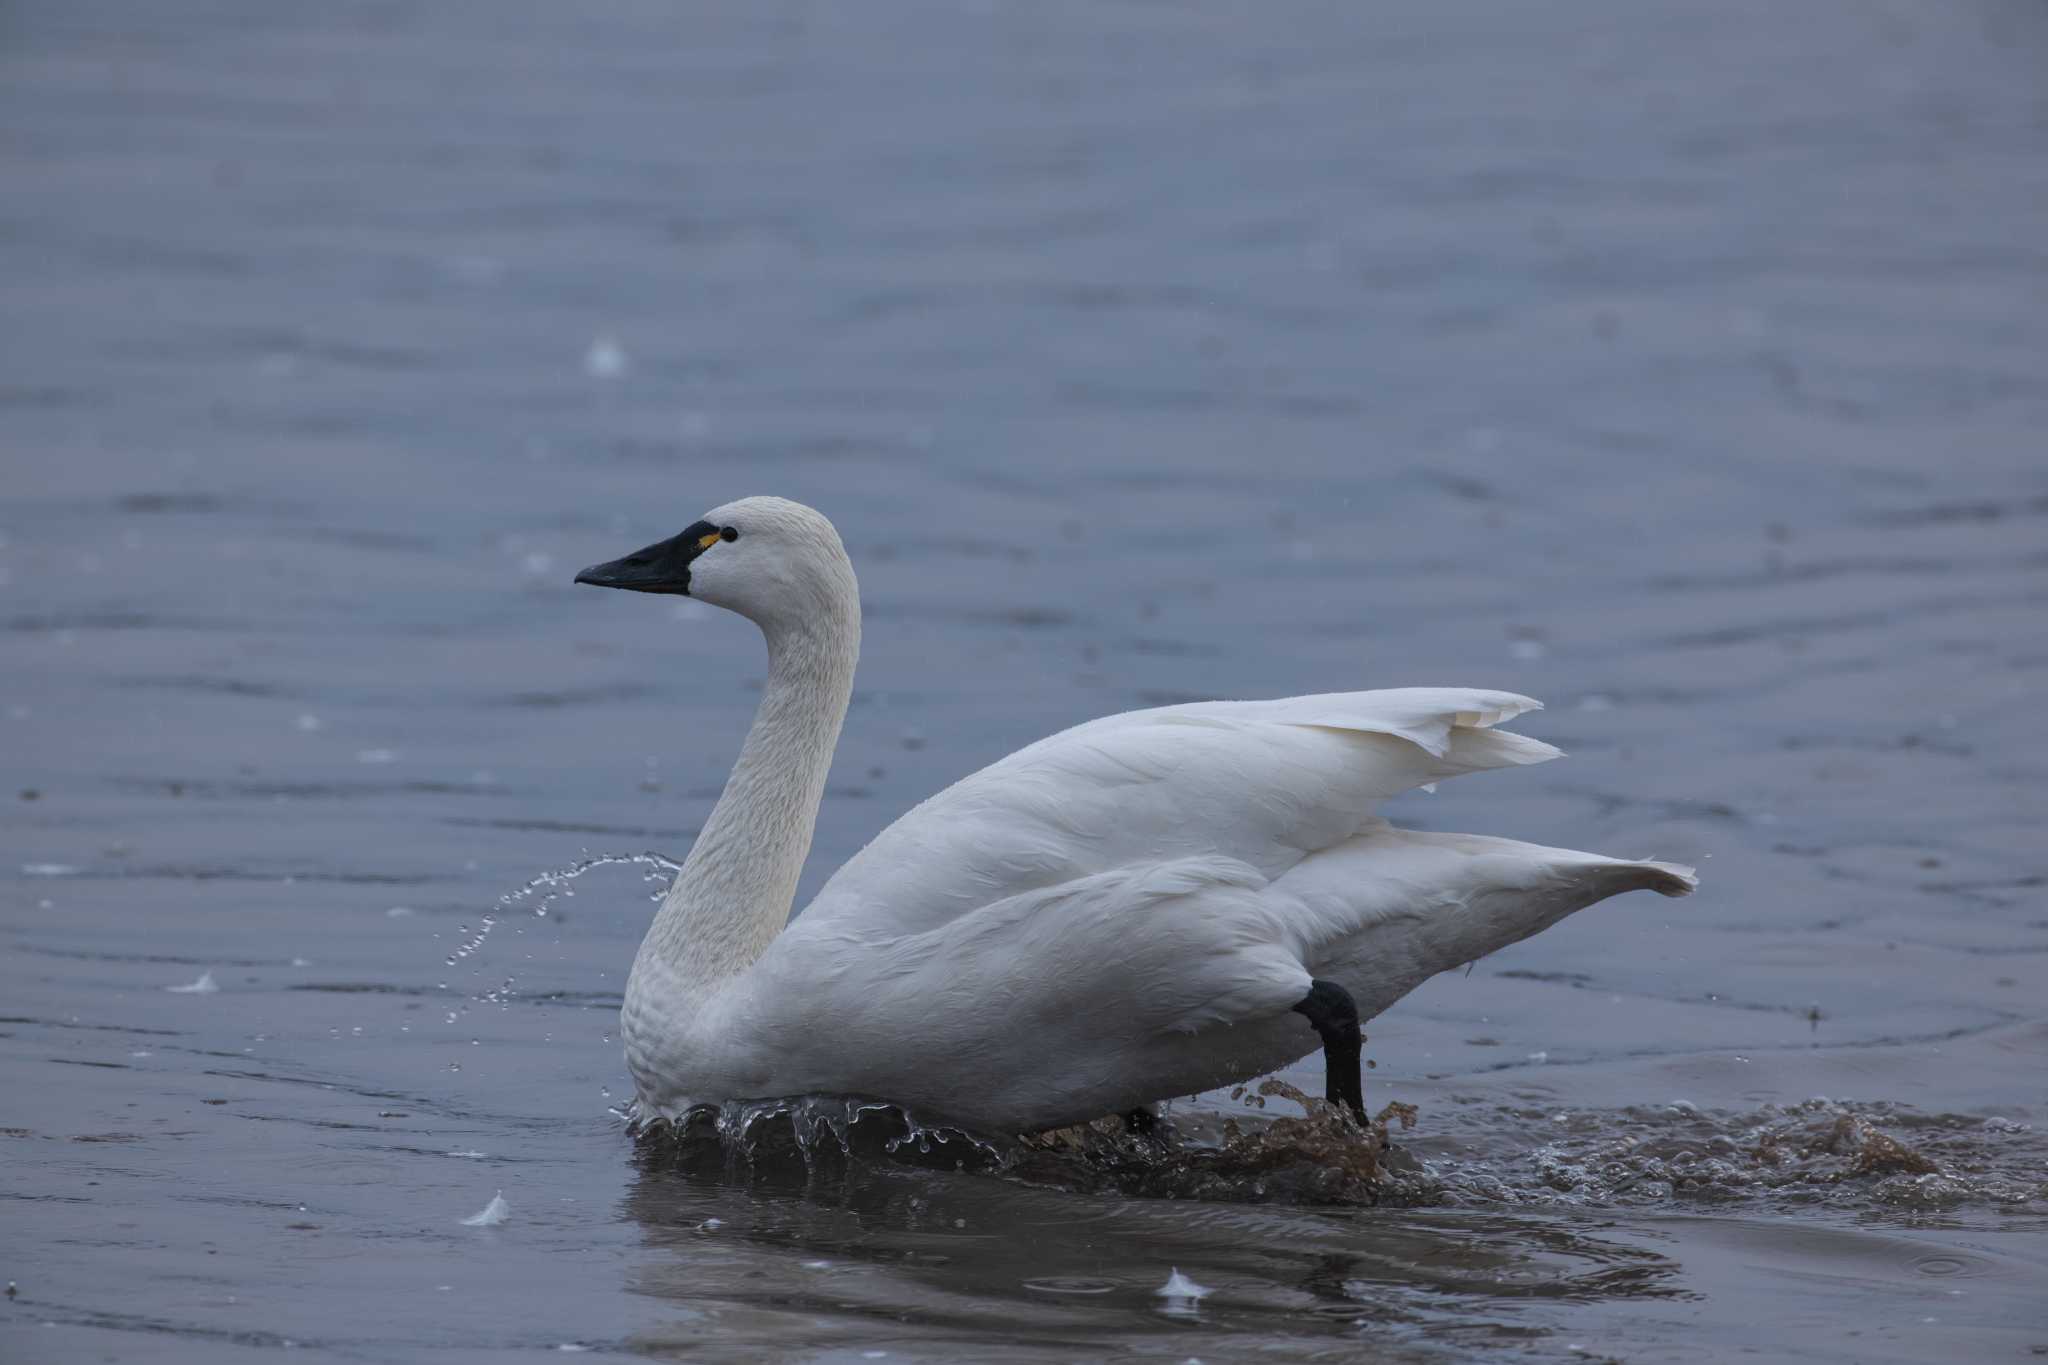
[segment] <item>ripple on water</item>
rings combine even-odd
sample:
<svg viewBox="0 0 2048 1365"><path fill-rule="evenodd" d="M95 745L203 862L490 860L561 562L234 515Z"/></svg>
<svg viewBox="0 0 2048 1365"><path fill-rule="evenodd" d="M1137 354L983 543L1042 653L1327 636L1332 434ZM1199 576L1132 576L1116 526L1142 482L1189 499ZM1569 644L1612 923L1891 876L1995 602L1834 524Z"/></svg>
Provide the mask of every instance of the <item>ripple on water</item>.
<svg viewBox="0 0 2048 1365"><path fill-rule="evenodd" d="M1023 1280L1023 1287L1034 1292L1047 1294L1096 1296L1113 1292L1119 1285L1114 1281L1097 1277L1077 1276L1044 1276Z"/></svg>
<svg viewBox="0 0 2048 1365"><path fill-rule="evenodd" d="M1962 1253L1935 1253L1917 1256L1909 1262L1909 1269L1917 1274L1937 1278L1971 1278L1984 1275L1994 1269L1994 1263L1985 1258L1972 1256Z"/></svg>

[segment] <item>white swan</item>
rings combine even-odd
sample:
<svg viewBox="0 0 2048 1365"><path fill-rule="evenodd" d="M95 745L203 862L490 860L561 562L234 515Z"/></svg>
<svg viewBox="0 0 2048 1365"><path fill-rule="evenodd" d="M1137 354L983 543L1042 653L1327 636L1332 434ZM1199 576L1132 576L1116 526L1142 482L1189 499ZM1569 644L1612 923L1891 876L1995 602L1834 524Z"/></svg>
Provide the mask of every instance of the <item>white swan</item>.
<svg viewBox="0 0 2048 1365"><path fill-rule="evenodd" d="M799 918L786 926L852 685L861 629L856 577L834 527L812 508L759 496L724 505L673 538L577 575L578 583L693 596L751 618L765 634L770 666L763 699L728 782L640 947L625 993L621 1032L643 1112L673 1118L696 1105L818 1092L875 1096L986 1129L1024 1131L1075 1122L1258 1076L1324 1047L1330 1100L1361 1106L1358 1026L1426 979L1520 940L1603 898L1636 888L1683 896L1695 886L1692 870L1479 836L1400 831L1372 814L1377 802L1447 776L1555 758L1551 745L1490 728L1539 704L1501 691L1421 688L1175 706L1106 717L1046 738L951 786L896 821L840 870Z"/></svg>

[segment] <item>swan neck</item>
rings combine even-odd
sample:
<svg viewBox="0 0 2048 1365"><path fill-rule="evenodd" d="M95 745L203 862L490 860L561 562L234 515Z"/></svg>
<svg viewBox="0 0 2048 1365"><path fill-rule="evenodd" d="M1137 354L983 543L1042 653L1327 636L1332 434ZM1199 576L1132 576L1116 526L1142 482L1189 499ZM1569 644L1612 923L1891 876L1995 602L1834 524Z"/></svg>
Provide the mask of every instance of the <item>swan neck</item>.
<svg viewBox="0 0 2048 1365"><path fill-rule="evenodd" d="M785 627L765 626L770 668L755 718L721 797L706 822L647 935L634 974L651 957L660 961L671 989L698 993L741 971L759 957L786 924L812 838L832 756L850 698L859 645L857 596L850 609Z"/></svg>

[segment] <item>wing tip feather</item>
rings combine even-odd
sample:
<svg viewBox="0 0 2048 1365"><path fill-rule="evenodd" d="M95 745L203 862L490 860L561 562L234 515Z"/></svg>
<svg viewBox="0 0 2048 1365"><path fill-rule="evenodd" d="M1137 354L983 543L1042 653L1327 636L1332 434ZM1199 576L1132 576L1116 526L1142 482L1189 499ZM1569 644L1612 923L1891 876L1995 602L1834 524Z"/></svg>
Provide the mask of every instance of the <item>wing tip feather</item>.
<svg viewBox="0 0 2048 1365"><path fill-rule="evenodd" d="M1643 887L1673 898L1687 896L1697 890L1699 882L1696 868L1687 865L1651 860L1645 860L1637 865L1644 871Z"/></svg>

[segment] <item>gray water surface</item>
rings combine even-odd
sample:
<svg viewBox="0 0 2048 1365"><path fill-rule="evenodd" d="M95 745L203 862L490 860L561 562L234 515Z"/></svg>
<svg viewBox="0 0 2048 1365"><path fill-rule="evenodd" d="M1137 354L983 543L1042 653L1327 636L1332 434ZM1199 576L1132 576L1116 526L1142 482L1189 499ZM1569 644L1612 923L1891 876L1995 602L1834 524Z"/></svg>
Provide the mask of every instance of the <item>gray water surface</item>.
<svg viewBox="0 0 2048 1365"><path fill-rule="evenodd" d="M134 4L25 0L0 10L0 801L0 1278L0 1359L218 1361L277 1351L336 1361L497 1361L561 1349L705 1359L2027 1359L2048 1351L2048 857L2043 851L2048 653L2048 14L2031 2L1186 5ZM1050 731L1106 712L1185 699L1445 683L1517 689L1551 705L1518 725L1573 756L1403 799L1396 820L1700 864L1698 897L1618 899L1418 992L1370 1026L1371 1094L1419 1108L1404 1144L1436 1185L1423 1208L1139 1198L875 1160L838 1172L686 1168L637 1151L611 1110L629 1096L613 1028L653 885L628 864L569 881L541 917L523 886L589 855L686 851L747 726L764 662L750 626L696 605L571 588L569 577L754 491L811 501L841 527L863 579L867 652L802 893L922 795ZM1174 1108L1189 1128L1258 1115L1215 1095ZM1156 1295L1174 1268L1213 1292L1194 1302ZM502 1190L503 1223L463 1225Z"/></svg>

